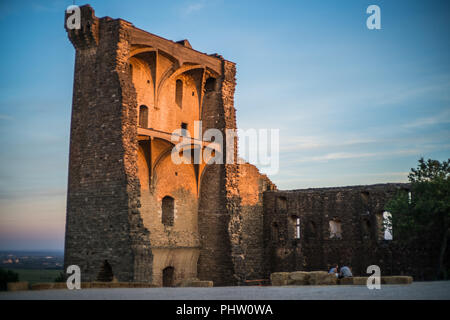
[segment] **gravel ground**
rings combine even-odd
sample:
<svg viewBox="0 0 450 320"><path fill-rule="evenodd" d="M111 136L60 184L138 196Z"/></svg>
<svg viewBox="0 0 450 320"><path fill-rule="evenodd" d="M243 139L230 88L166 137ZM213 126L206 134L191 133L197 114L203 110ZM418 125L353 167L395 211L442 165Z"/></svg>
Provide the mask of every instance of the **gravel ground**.
<svg viewBox="0 0 450 320"><path fill-rule="evenodd" d="M35 299L68 299L125 300L129 299L136 300L140 299L151 300L169 300L173 299L182 300L311 300L325 300L384 299L388 300L397 299L405 300L416 299L440 299L450 300L450 281L439 281L435 282L415 282L410 285L382 285L380 290L370 290L364 286L300 286L278 287L224 287L202 288L163 288L97 289L63 290L22 291L14 292L0 292L0 300Z"/></svg>

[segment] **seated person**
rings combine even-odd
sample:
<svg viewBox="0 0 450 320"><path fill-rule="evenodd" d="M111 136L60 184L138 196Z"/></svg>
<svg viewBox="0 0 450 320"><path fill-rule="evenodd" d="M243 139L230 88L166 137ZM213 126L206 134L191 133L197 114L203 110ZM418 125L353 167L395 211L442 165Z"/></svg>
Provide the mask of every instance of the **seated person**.
<svg viewBox="0 0 450 320"><path fill-rule="evenodd" d="M329 270L329 274L335 274L337 278L339 276L338 269L339 271L338 266L339 265L337 265L333 267Z"/></svg>
<svg viewBox="0 0 450 320"><path fill-rule="evenodd" d="M346 266L344 266L340 268L340 278L343 278L352 277L352 273L350 268Z"/></svg>

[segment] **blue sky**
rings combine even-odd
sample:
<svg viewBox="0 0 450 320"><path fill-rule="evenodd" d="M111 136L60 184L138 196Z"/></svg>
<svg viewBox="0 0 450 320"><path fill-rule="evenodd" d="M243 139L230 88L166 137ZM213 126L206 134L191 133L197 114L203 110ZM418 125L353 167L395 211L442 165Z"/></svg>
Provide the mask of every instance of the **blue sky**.
<svg viewBox="0 0 450 320"><path fill-rule="evenodd" d="M415 166L419 157L446 160L450 155L450 1L252 1L199 0L187 1L108 1L90 1L98 16L120 17L140 28L172 40L188 39L195 49L208 53L218 53L237 64L236 105L238 128L280 128L280 171L270 178L282 189L395 182L405 182L408 171ZM72 1L0 1L1 60L0 100L0 249L63 249L70 119L74 62L74 51L64 31L64 10ZM366 9L371 3L381 7L381 30L367 30L366 25Z"/></svg>

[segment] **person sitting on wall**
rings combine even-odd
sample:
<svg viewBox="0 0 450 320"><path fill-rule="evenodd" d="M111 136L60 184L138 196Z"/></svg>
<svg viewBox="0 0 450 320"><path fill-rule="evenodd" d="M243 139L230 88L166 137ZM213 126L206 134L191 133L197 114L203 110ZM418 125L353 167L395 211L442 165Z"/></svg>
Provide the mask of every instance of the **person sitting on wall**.
<svg viewBox="0 0 450 320"><path fill-rule="evenodd" d="M343 278L352 277L352 273L350 268L348 266L344 266L340 268L339 278Z"/></svg>
<svg viewBox="0 0 450 320"><path fill-rule="evenodd" d="M339 271L338 265L336 265L329 270L329 274L335 274L337 278L339 275L338 269Z"/></svg>

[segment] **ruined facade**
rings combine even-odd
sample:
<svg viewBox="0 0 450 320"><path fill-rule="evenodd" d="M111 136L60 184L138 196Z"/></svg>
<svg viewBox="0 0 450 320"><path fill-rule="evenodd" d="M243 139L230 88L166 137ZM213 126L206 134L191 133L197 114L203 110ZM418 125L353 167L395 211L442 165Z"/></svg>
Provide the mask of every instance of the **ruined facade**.
<svg viewBox="0 0 450 320"><path fill-rule="evenodd" d="M158 285L171 286L188 277L214 281L214 285L239 285L250 279L268 278L269 272L322 269L333 263L350 263L360 272L369 263L381 262L386 252L379 248L373 256L366 255L367 250L389 246L377 240L377 220L388 197L402 185L386 185L358 188L287 191L276 191L275 185L253 165L246 163L218 164L192 164L192 158L208 149L226 158L230 153L237 160L237 137L226 138L225 130L236 128L234 98L236 65L217 54L209 55L193 50L187 40L173 42L139 29L126 21L107 17L97 18L91 6L82 6L81 29L67 29L68 36L76 51L72 110L65 249L65 265L80 265L83 281L110 280L148 282ZM190 152L179 155L191 159L190 163L176 164L170 157L174 144L172 132L178 129L181 137L188 131L192 137L184 146ZM194 133L195 121L203 122L201 133L213 128L220 130L231 149L221 149L210 140ZM342 230L342 239L329 239L329 228L338 229ZM330 225L330 218L342 226Z"/></svg>
<svg viewBox="0 0 450 320"><path fill-rule="evenodd" d="M313 189L297 190L278 192L266 192L264 199L264 229L266 254L270 271L306 270L311 271L329 268L337 264L351 266L355 274L365 274L367 266L375 264L380 266L384 272L391 273L395 262L389 254L381 258L378 251L391 246L392 234L385 233L383 224L387 213L384 208L386 202L398 192L409 192L407 184L386 184L380 185Z"/></svg>
<svg viewBox="0 0 450 320"><path fill-rule="evenodd" d="M236 164L175 164L170 157L173 146L172 132L181 128L180 135L188 131L192 137L185 147L191 149L187 158L212 147L211 141L193 135L194 122L201 119L203 132L213 127L225 133L225 129L236 129L234 102L235 64L217 55L209 55L193 50L188 41L173 42L146 32L121 19L97 18L91 6L82 6L81 29L67 29L69 38L76 50L71 132L65 251L65 265L80 265L83 281L96 281L107 268L118 281L139 281L170 285L187 278L213 280L216 285L240 283L246 273L245 255L248 249L252 256L248 261L256 271L262 259L261 237L257 243L240 237L244 226L242 212L247 212L253 204L262 215L262 192L268 179L261 175L251 165L243 165L243 174L253 181L256 199L253 194L240 197L239 183L240 167ZM237 138L232 137L229 150L237 160ZM219 153L226 157L226 150L214 149ZM262 219L257 220L262 230Z"/></svg>

